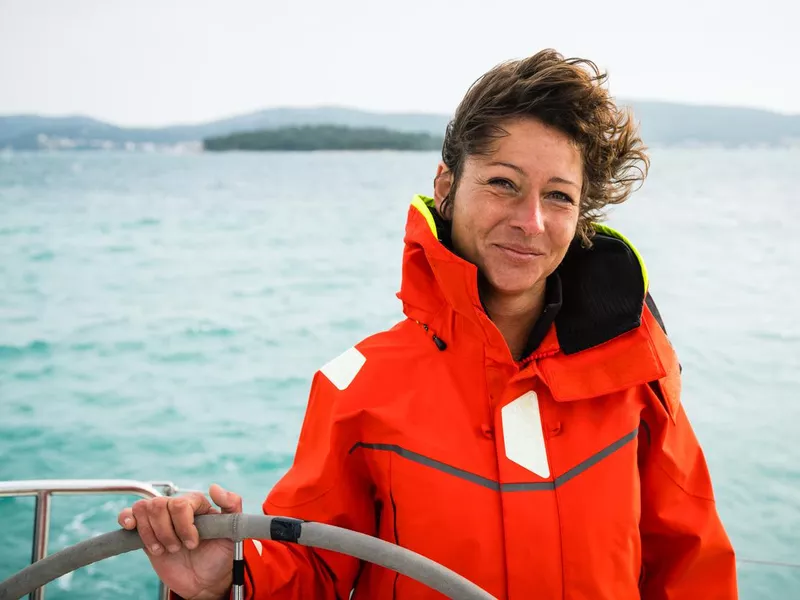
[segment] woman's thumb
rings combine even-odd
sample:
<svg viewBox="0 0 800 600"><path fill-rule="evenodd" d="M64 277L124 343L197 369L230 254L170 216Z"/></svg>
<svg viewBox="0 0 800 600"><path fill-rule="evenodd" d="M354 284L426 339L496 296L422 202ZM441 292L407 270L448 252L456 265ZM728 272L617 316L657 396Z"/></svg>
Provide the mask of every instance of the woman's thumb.
<svg viewBox="0 0 800 600"><path fill-rule="evenodd" d="M238 495L232 492L226 490L217 484L212 484L209 489L209 494L216 505L219 506L223 514L240 513L242 512L242 498Z"/></svg>

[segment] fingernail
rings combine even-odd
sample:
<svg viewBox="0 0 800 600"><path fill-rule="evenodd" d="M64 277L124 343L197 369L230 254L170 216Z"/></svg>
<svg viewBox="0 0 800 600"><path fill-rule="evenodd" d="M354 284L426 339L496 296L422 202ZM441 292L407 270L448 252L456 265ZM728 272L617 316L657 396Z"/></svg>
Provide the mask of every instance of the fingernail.
<svg viewBox="0 0 800 600"><path fill-rule="evenodd" d="M169 552L171 553L175 553L179 551L180 551L181 548L180 545L170 545L168 548Z"/></svg>
<svg viewBox="0 0 800 600"><path fill-rule="evenodd" d="M124 519L124 527L129 528L133 526L133 519L129 517L129 518Z"/></svg>
<svg viewBox="0 0 800 600"><path fill-rule="evenodd" d="M197 543L193 540L187 540L185 543L186 548L190 550L191 550L197 547Z"/></svg>
<svg viewBox="0 0 800 600"><path fill-rule="evenodd" d="M150 549L152 553L157 555L161 553L163 549L162 548L159 544L155 544L150 547Z"/></svg>

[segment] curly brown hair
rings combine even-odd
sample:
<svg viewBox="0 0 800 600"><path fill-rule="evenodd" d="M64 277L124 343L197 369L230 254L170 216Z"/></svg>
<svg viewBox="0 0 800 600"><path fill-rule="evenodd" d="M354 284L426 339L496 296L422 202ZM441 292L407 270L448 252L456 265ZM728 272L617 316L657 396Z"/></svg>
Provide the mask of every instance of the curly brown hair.
<svg viewBox="0 0 800 600"><path fill-rule="evenodd" d="M535 118L569 136L581 150L584 166L584 178L576 236L586 247L590 246L594 229L591 222L604 219L604 206L623 203L629 196L635 183L644 181L649 168L649 159L629 110L618 108L603 85L608 78L591 60L576 58L566 59L555 50L545 49L528 58L502 63L486 73L471 86L447 127L442 150L442 160L453 176L452 190L440 208L443 218L448 217L466 158L471 155L488 155L491 151L493 141L507 134L502 125L517 118Z"/></svg>

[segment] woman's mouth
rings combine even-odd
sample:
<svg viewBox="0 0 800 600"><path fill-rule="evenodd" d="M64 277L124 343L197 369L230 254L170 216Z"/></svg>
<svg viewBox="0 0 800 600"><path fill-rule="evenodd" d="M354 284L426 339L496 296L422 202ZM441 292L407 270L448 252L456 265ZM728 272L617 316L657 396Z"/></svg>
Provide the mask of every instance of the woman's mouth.
<svg viewBox="0 0 800 600"><path fill-rule="evenodd" d="M496 247L507 256L512 259L518 261L525 261L534 259L543 255L544 253L537 249L527 247L513 244L496 244Z"/></svg>

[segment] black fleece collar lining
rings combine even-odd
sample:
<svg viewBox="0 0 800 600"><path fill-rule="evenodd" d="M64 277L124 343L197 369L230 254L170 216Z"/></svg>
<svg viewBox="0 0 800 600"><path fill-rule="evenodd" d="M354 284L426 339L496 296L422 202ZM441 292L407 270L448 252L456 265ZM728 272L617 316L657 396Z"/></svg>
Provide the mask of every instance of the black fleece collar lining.
<svg viewBox="0 0 800 600"><path fill-rule="evenodd" d="M560 347L565 354L573 354L599 345L640 326L645 297L644 280L638 258L624 241L598 231L594 236L592 249L583 248L578 240L572 243L563 261L552 275L548 277L546 285L545 308L534 326L524 353L525 358L538 348L550 327L554 322ZM431 209L440 242L452 252L450 223L441 218L437 211Z"/></svg>
<svg viewBox="0 0 800 600"><path fill-rule="evenodd" d="M618 238L599 232L593 236L593 246L589 249L582 247L578 241L573 242L558 270L561 276L563 292L563 305L555 324L560 347L565 354L573 354L602 344L640 326L645 298L644 280L639 260L627 244Z"/></svg>

